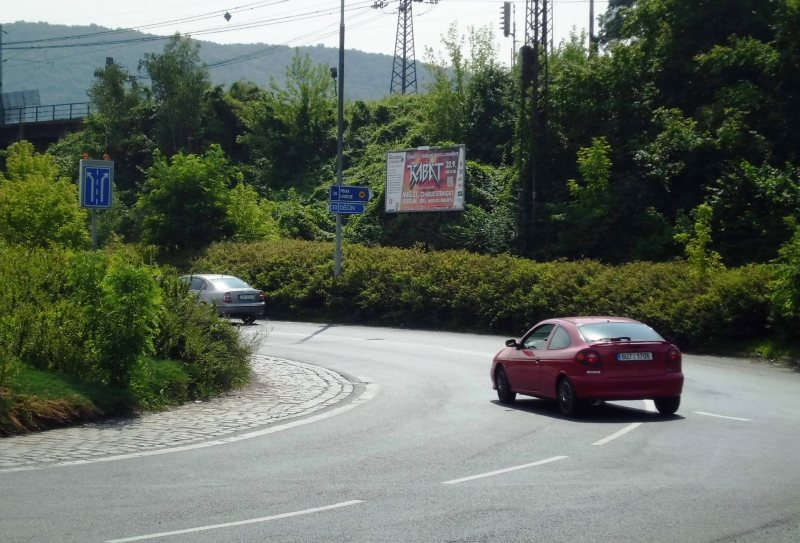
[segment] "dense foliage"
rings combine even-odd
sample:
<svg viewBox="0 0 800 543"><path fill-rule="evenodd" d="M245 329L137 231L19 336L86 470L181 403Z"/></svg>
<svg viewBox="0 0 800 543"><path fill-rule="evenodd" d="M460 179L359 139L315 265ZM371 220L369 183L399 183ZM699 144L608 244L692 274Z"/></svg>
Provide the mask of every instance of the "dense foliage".
<svg viewBox="0 0 800 543"><path fill-rule="evenodd" d="M562 258L591 258L602 262L665 261L681 256L701 205L709 206L709 246L727 267L772 261L791 238L800 203L797 64L800 53L797 32L800 8L795 0L736 3L726 7L683 0L628 0L609 3L597 51L590 50L584 36L574 36L550 53L546 124L542 125L536 161L531 162L524 123L531 113L521 110L520 73L499 63L489 30L472 28L464 38L454 26L443 39L443 52L427 51L429 81L423 94L370 101L350 100L345 107L344 174L347 183L370 186L376 196L364 215L344 219L346 241L368 245L470 250L487 254L516 253L542 262ZM335 219L327 210L327 195L336 171L336 102L334 82L325 67L298 53L289 64L284 77L265 86L246 81L214 88L198 44L176 34L159 53L146 53L140 67L150 77L148 87L122 66L111 64L98 71L90 95L98 110L81 133L66 138L50 151L72 176L82 151L98 157L107 151L116 162L120 205L101 219L103 237L152 243L166 250L200 248L216 240L287 238L330 241ZM458 213L386 214L382 212L386 154L389 150L464 142L469 160L466 208ZM537 181L533 222L525 222L520 204L531 200L519 175L535 162ZM230 191L255 190L249 214L232 215ZM156 204L169 185L188 200ZM187 187L194 183L204 187L207 205L189 201L199 195ZM199 216L204 232L192 232L186 221ZM213 175L204 169L212 155L219 167ZM266 223L267 227L245 225L244 215ZM712 19L714 31L703 31Z"/></svg>
<svg viewBox="0 0 800 543"><path fill-rule="evenodd" d="M65 379L114 392L107 404L93 409L87 415L119 414L144 409L156 409L192 398L204 398L249 382L249 358L252 347L242 342L235 329L217 316L213 308L201 304L187 292L186 284L177 281L177 276L143 263L142 258L128 248L119 247L101 252L72 251L54 246L44 249L0 244L0 364L0 434L55 424L63 412L37 419L35 411L30 421L14 421L7 416L31 398L15 385L16 373L47 372Z"/></svg>
<svg viewBox="0 0 800 543"><path fill-rule="evenodd" d="M216 243L195 264L196 272L215 270L243 276L266 293L270 317L378 324L414 328L520 334L538 320L560 315L577 314L621 315L644 320L685 348L706 347L730 340L743 341L760 339L778 330L792 334L792 322L782 317L771 319L770 283L777 275L772 265L752 265L734 269L717 269L714 274L688 273L686 263L632 263L614 267L591 260L540 263L506 255L495 257L460 251L428 251L421 249L372 248L349 245L344 252L345 266L341 277L333 279L331 256L334 249L331 243L287 241L244 244Z"/></svg>
<svg viewBox="0 0 800 543"><path fill-rule="evenodd" d="M181 266L200 253L195 270L235 273L267 292L271 317L330 319L402 326L517 333L540 318L563 313L621 314L643 319L686 347L781 336L796 344L800 319L800 2L793 0L714 2L691 0L612 0L603 18L597 46L589 47L585 36L573 36L547 55L547 76L534 103L519 69L500 64L488 29L470 29L465 38L453 26L443 41L443 52L427 51L430 78L422 94L346 102L342 165L346 184L370 186L375 196L363 215L344 217L345 267L341 278L332 277L335 218L328 210L328 194L337 169L337 96L328 68L297 52L283 75L266 85L246 80L215 86L199 44L179 34L168 39L162 51L147 51L138 61L147 82L118 62L97 70L89 94L96 110L79 132L68 135L42 154L23 141L5 150L6 168L0 175L0 291L0 390L19 373L48 370L142 394L154 406L165 400L152 384L161 378L179 399L216 392L246 378L244 367L227 361L245 358L230 329L186 299L168 275L116 249L120 244L147 246L151 254ZM467 199L463 212L384 214L385 154L391 150L464 143L467 155ZM112 210L98 213L97 230L102 252L88 253L88 214L78 207L74 180L83 154L114 159L116 194Z"/></svg>

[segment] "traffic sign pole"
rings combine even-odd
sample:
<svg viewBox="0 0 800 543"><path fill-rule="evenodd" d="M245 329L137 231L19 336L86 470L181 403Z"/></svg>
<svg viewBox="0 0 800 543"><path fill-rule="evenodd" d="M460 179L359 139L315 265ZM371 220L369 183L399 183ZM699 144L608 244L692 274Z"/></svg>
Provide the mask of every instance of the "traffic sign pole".
<svg viewBox="0 0 800 543"><path fill-rule="evenodd" d="M96 208L91 208L91 225L92 247L93 249L97 249L97 240L96 217Z"/></svg>
<svg viewBox="0 0 800 543"><path fill-rule="evenodd" d="M97 245L96 209L110 209L112 205L113 182L114 172L114 162L109 160L99 160L81 159L79 166L79 203L81 207L90 209L92 245L95 250Z"/></svg>

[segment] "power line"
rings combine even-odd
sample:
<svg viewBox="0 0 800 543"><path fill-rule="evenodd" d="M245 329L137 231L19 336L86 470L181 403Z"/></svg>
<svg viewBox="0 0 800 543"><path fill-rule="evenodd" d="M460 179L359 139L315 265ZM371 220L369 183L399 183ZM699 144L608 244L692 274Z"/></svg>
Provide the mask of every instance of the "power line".
<svg viewBox="0 0 800 543"><path fill-rule="evenodd" d="M11 42L7 42L6 45L21 45L35 43L43 43L97 37L107 35L112 35L135 31L139 31L171 25L195 22L212 18L217 18L230 11L238 12L247 8L248 10L257 9L250 6L265 7L287 2L290 0L268 0L245 5L227 10L220 10L204 14L175 19L133 27L66 36Z"/></svg>
<svg viewBox="0 0 800 543"><path fill-rule="evenodd" d="M172 36L145 36L123 39L48 45L23 45L29 43L45 43L53 41L61 41L81 39L105 35L112 35L136 32L136 29L120 29L94 33L38 40L30 40L23 42L9 42L4 49L11 50L35 50L101 46L121 44L140 43L168 39ZM193 36L222 33L302 21L332 14L336 8L332 7L305 11L233 25L227 25L187 32L186 35ZM150 28L187 21L192 22L209 18L208 14L204 15L141 26L136 28ZM359 9L360 5L366 8L372 4L368 1L362 1L349 8L349 10ZM269 3L257 3L261 7L284 2L289 0L273 0ZM213 12L217 15L223 12Z"/></svg>

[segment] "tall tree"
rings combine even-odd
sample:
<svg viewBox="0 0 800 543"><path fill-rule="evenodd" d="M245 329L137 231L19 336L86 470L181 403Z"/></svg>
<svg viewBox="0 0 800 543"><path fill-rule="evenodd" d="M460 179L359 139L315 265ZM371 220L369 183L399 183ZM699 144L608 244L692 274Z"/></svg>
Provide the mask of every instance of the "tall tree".
<svg viewBox="0 0 800 543"><path fill-rule="evenodd" d="M334 156L336 147L334 128L336 124L333 80L330 75L329 69L321 65L314 66L309 56L296 53L287 69L285 86L281 87L273 80L271 88L260 100L249 107L245 117L247 132L242 138L259 170L258 184L262 187L280 188L297 187L306 189L315 181L313 173L321 165Z"/></svg>
<svg viewBox="0 0 800 543"><path fill-rule="evenodd" d="M149 120L152 115L152 105L137 78L120 65L112 63L95 71L95 78L89 90L89 96L97 111L87 119L85 133L81 135L79 145L83 145L82 149L73 150L71 154L75 157L81 156L85 151L96 158L108 154L115 163L115 187L122 192L124 201L131 204L141 186L142 176L140 170L150 165L153 149L153 143L148 134L150 131Z"/></svg>
<svg viewBox="0 0 800 543"><path fill-rule="evenodd" d="M176 154L169 160L157 152L155 164L148 170L145 194L138 200L137 209L141 218L142 236L145 242L157 245L168 251L181 251L201 248L230 234L229 224L226 219L231 187L240 180L240 175L229 163L221 148L214 144L205 155Z"/></svg>
<svg viewBox="0 0 800 543"><path fill-rule="evenodd" d="M140 64L147 72L151 79L152 91L155 103L157 128L160 149L170 156L178 151L195 152L200 150L201 114L204 95L211 87L207 69L200 59L199 53L200 45L189 38L176 33L166 44L162 54L146 54Z"/></svg>

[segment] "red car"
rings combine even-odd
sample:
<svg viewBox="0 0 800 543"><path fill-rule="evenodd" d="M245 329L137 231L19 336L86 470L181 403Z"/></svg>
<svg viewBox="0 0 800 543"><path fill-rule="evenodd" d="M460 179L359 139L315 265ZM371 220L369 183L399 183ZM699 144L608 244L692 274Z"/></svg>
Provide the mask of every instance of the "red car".
<svg viewBox="0 0 800 543"><path fill-rule="evenodd" d="M578 415L588 403L609 400L634 400L653 399L660 414L673 415L679 407L684 377L682 371L682 356L679 348L664 339L648 325L631 319L616 317L568 317L545 320L533 327L518 341L512 339L506 340L506 347L495 356L491 368L491 378L500 402L506 404L513 403L519 394L551 399L556 399L562 413L568 416Z"/></svg>

